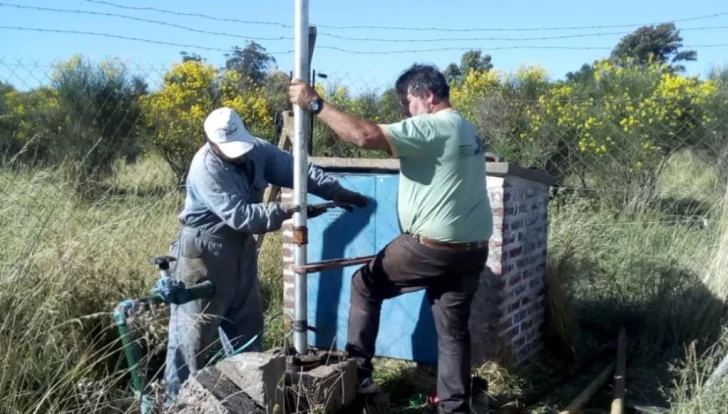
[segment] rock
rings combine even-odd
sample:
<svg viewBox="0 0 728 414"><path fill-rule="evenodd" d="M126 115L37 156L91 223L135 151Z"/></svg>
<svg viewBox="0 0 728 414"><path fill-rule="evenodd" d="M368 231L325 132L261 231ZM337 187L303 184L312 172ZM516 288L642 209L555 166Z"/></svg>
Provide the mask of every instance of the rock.
<svg viewBox="0 0 728 414"><path fill-rule="evenodd" d="M215 367L211 367L198 372L184 383L176 402L174 412L181 414L249 414L261 414L265 411L257 406L253 400L242 392L233 382L228 379Z"/></svg>
<svg viewBox="0 0 728 414"><path fill-rule="evenodd" d="M356 365L353 360L345 361L317 367L308 371L294 372L288 372L288 382L295 402L317 413L334 413L351 404L356 399L356 388L357 384Z"/></svg>
<svg viewBox="0 0 728 414"><path fill-rule="evenodd" d="M281 412L284 400L284 393L286 361L284 356L278 356L267 353L242 353L222 360L215 367L227 378L259 405L266 408L267 413Z"/></svg>

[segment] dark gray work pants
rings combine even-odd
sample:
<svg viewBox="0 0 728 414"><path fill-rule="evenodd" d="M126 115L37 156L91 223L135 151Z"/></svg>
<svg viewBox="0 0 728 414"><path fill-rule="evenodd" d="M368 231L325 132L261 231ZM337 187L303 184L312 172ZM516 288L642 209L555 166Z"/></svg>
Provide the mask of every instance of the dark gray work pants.
<svg viewBox="0 0 728 414"><path fill-rule="evenodd" d="M259 336L245 351L262 351L262 341L264 321L257 270L257 259L256 244L252 236L241 234L239 238L225 238L204 233L190 227L183 227L176 241L170 248L170 255L178 259L172 266L173 274L187 285L210 279L215 287L215 295L211 298L171 306L165 376L167 398L175 400L181 386L190 375L204 368L211 344L219 344L218 326L222 328L236 350L255 335Z"/></svg>
<svg viewBox="0 0 728 414"><path fill-rule="evenodd" d="M471 345L468 326L472 300L487 260L488 248L483 246L467 250L455 250L444 247L432 247L421 243L411 235L404 234L397 237L378 253L370 263L361 267L354 275L351 282L351 300L346 351L358 364L360 378L372 375L372 363L379 326L382 302L405 293L425 289L431 306L437 333L438 349L438 373L437 390L440 401L438 408L440 413L470 413Z"/></svg>

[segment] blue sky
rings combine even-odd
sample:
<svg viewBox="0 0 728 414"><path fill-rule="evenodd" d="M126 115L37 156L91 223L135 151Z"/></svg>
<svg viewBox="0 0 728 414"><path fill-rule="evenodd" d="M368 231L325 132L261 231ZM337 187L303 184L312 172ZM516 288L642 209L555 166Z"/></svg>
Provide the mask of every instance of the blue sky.
<svg viewBox="0 0 728 414"><path fill-rule="evenodd" d="M383 87L390 85L401 70L414 62L433 63L443 68L450 62L458 62L464 50L418 51L442 48L458 49L477 48L492 55L495 68L510 72L522 64L540 64L553 78L561 78L566 73L607 54L620 38L640 25L728 12L728 4L719 0L694 0L690 2L671 0L613 0L610 5L576 0L500 2L468 0L382 0L356 1L310 0L310 23L319 25L317 45L364 52L394 52L390 54L367 54L356 59L354 54L319 48L314 55L313 68L358 89L366 86ZM209 0L205 1L175 0L107 0L111 3L134 7L153 7L183 13L203 14L220 18L277 23L265 25L218 21L198 17L174 15L147 10L128 10L89 0L0 0L0 26L93 32L226 50L235 45L243 46L247 40L239 37L284 38L280 40L257 40L270 52L274 52L279 67L287 72L293 68L293 34L293 26L294 0ZM180 50L201 54L211 63L224 64L223 51L204 50L85 35L0 29L0 80L7 80L19 86L32 86L47 78L47 66L57 59L67 59L78 52L94 60L115 56L130 62L153 84L158 83L165 67L180 59ZM678 22L686 46L728 44L728 13L717 17ZM687 64L690 73L705 74L713 64L728 64L728 47L697 47L698 62ZM179 25L202 31L224 33L228 36L200 33L168 26L108 16L21 9L6 5L15 5L117 14ZM440 31L331 28L326 26L383 26L416 28L487 29L479 31ZM548 47L607 48L602 50L527 49L534 46ZM336 38L329 35L366 39L361 41ZM636 26L600 28L594 26L630 25ZM554 30L515 30L513 29L558 28ZM595 27L572 31L564 27ZM462 40L483 38L506 38L499 40ZM394 40L398 42L379 42L370 39ZM556 39L552 37L575 36L579 37ZM500 49L515 46L522 49Z"/></svg>

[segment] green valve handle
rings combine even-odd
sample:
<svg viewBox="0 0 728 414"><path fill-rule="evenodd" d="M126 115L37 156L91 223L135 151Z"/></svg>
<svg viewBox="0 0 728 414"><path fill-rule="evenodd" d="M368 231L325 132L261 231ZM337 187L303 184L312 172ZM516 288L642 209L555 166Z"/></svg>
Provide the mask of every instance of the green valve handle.
<svg viewBox="0 0 728 414"><path fill-rule="evenodd" d="M200 299L209 298L213 296L215 292L215 288L211 281L203 281L203 282L193 285L187 288L188 295L189 301L197 300Z"/></svg>
<svg viewBox="0 0 728 414"><path fill-rule="evenodd" d="M156 291L150 299L154 302L159 303L175 304L180 305L192 301L200 299L212 297L216 291L211 281L204 281L200 283L188 286L183 283L173 279L167 279L168 283L167 288Z"/></svg>
<svg viewBox="0 0 728 414"><path fill-rule="evenodd" d="M136 305L140 305L145 308L149 306L149 302L175 304L183 304L195 300L212 297L215 292L215 287L211 281L203 281L203 282L185 287L183 283L174 283L167 294L154 294L150 297L139 300L125 300L117 304L114 310L114 318L122 341L122 345L131 373L134 392L143 393L143 383L139 369L139 351L136 347L126 320L128 314Z"/></svg>

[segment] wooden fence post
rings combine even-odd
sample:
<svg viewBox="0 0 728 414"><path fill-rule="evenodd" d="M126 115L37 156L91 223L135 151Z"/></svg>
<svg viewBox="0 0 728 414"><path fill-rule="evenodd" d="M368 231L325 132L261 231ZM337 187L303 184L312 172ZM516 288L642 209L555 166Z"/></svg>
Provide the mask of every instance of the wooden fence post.
<svg viewBox="0 0 728 414"><path fill-rule="evenodd" d="M291 151L293 128L293 111L285 111L281 113L282 119L282 128L280 133L278 147L284 151ZM272 185L269 185L264 195L263 202L268 203L275 202L280 194L280 187ZM257 234L255 238L257 245L257 251L260 252L265 234Z"/></svg>

